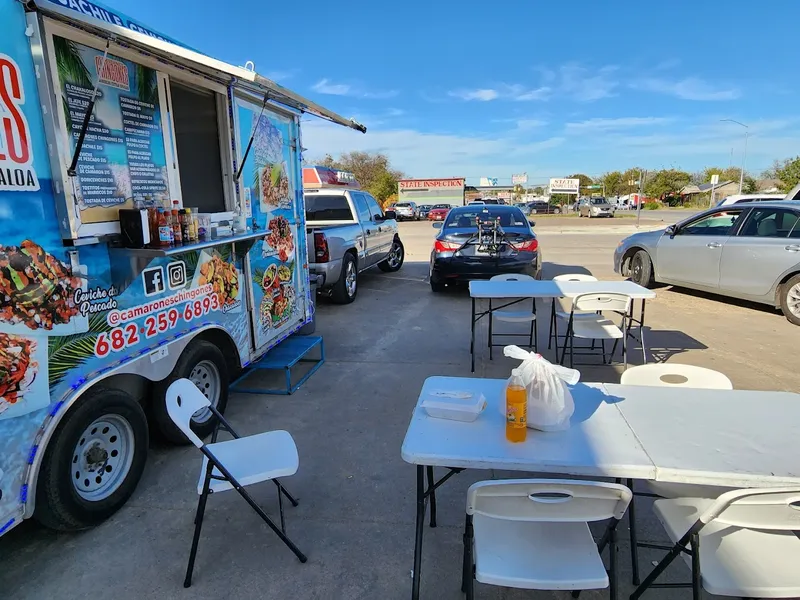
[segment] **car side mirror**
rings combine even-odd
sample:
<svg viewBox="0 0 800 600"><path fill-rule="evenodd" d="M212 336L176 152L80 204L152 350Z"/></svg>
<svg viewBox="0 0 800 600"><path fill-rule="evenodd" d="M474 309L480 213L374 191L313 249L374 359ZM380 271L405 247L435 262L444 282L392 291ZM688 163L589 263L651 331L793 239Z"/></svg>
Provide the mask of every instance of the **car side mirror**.
<svg viewBox="0 0 800 600"><path fill-rule="evenodd" d="M439 221L437 222L433 222L432 224L433 228L437 229L441 229L443 226L443 222Z"/></svg>
<svg viewBox="0 0 800 600"><path fill-rule="evenodd" d="M393 210L386 210L384 214L384 220L389 219L387 220L392 220L396 219L396 212Z"/></svg>
<svg viewBox="0 0 800 600"><path fill-rule="evenodd" d="M665 234L672 238L676 235L677 231L677 229L675 225L669 225L665 230Z"/></svg>

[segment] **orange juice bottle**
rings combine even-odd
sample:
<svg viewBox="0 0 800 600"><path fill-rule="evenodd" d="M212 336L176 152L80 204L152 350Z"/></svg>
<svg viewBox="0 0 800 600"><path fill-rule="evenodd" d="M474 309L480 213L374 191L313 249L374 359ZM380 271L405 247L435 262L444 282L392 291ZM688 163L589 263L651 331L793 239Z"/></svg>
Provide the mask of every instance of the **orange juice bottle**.
<svg viewBox="0 0 800 600"><path fill-rule="evenodd" d="M522 442L526 440L527 430L527 393L518 369L513 369L506 390L506 437L509 442Z"/></svg>

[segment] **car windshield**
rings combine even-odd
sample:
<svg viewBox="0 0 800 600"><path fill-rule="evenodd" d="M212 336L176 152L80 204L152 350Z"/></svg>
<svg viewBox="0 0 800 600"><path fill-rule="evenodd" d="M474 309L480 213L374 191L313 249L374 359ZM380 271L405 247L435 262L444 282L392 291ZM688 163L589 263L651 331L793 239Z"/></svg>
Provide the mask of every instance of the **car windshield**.
<svg viewBox="0 0 800 600"><path fill-rule="evenodd" d="M403 203L398 203L394 206L399 207L409 207L412 205L409 203L405 202Z"/></svg>
<svg viewBox="0 0 800 600"><path fill-rule="evenodd" d="M601 205L608 204L606 200L602 198L591 199L591 203L597 205Z"/></svg>
<svg viewBox="0 0 800 600"><path fill-rule="evenodd" d="M459 209L450 211L444 226L446 228L477 228L476 219L479 218L484 221L499 219L501 227L524 227L529 225L523 214L519 209L511 207L502 208L490 207L486 207L478 207L466 209Z"/></svg>

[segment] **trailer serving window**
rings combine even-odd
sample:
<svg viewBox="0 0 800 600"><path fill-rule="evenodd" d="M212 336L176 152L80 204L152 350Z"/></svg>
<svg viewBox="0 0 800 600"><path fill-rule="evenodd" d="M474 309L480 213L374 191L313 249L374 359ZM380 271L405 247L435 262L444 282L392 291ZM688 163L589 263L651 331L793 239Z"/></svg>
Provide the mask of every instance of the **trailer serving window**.
<svg viewBox="0 0 800 600"><path fill-rule="evenodd" d="M232 209L234 205L231 149L226 90L222 85L112 42L106 52L106 40L44 18L47 64L52 88L46 96L53 99L52 113L55 117L47 136L53 140L51 157L62 237L81 243L119 232L118 215L120 209L132 207L136 199L163 204L177 199L182 206L195 207L204 212L219 212ZM99 80L98 93L77 164L76 175L70 178L66 172L75 150L93 88Z"/></svg>
<svg viewBox="0 0 800 600"><path fill-rule="evenodd" d="M184 206L196 207L202 212L222 212L226 210L226 200L222 162L220 151L220 135L217 93L182 84L171 79L169 86L177 155L181 173L180 185Z"/></svg>

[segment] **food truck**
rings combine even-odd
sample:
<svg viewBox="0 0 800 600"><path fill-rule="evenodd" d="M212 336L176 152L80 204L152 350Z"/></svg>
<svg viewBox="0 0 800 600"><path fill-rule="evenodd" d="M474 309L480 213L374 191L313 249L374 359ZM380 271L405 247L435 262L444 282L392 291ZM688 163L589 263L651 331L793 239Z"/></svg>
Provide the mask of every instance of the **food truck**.
<svg viewBox="0 0 800 600"><path fill-rule="evenodd" d="M170 421L164 403L165 390L176 378L189 377L221 411L225 408L229 380L311 320L301 172L300 115L308 113L363 132L365 128L328 110L255 73L208 57L112 9L89 0L0 0L0 403L0 535L31 516L58 530L89 528L114 513L132 493L143 470L151 434L177 444L187 442ZM211 411L194 414L193 426L202 437L213 429Z"/></svg>

